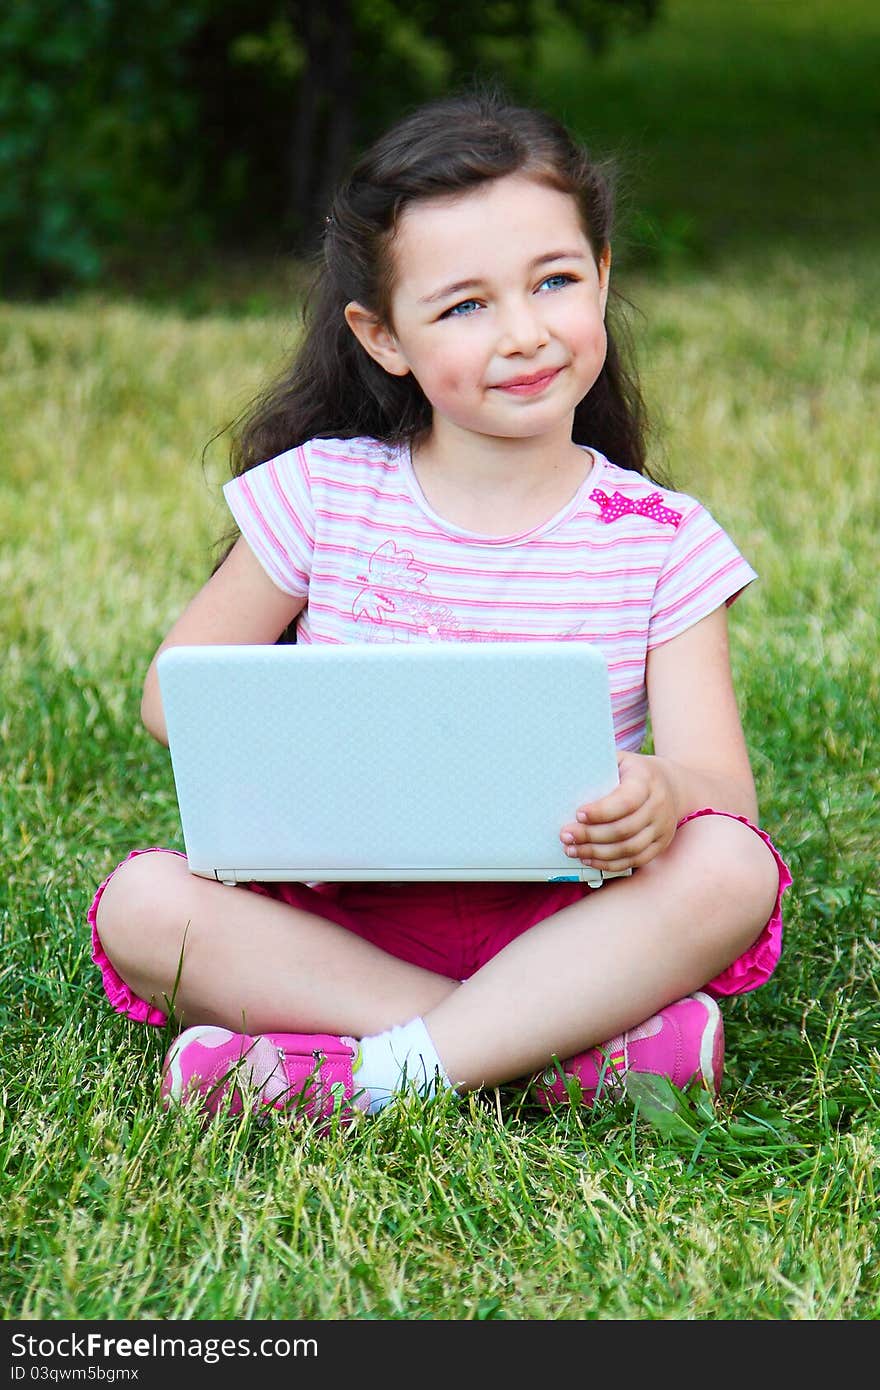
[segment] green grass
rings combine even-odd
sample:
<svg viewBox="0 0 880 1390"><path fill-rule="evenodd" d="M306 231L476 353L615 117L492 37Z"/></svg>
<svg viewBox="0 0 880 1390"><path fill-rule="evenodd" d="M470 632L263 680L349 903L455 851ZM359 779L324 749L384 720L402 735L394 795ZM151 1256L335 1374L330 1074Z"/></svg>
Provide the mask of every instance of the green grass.
<svg viewBox="0 0 880 1390"><path fill-rule="evenodd" d="M697 255L708 260L738 252L757 259L781 245L802 247L807 241L833 259L852 245L873 244L880 211L876 153L880 124L880 9L870 0L687 0L664 0L660 20L635 42L617 42L598 64L577 34L566 28L547 36L531 84L531 94L570 122L596 152L613 156L621 172L623 252L664 265Z"/></svg>
<svg viewBox="0 0 880 1390"><path fill-rule="evenodd" d="M290 308L282 297L221 299L219 270L178 307L94 296L46 306L0 305L0 582L3 592L0 697L0 929L2 934L0 1184L3 1219L0 1312L5 1319L527 1319L868 1320L880 1315L880 1281L875 1250L880 1074L878 623L877 254L867 229L827 255L815 241L719 245L711 263L685 255L625 275L651 408L658 420L654 456L719 516L761 575L731 611L732 653L764 819L792 865L783 961L768 986L726 1004L727 1075L717 1106L690 1097L672 1112L656 1094L591 1112L528 1110L505 1090L421 1111L389 1111L342 1136L241 1119L207 1128L158 1109L158 1069L168 1038L123 1021L106 1006L88 951L84 914L96 884L132 845L181 842L169 762L138 724L141 678L158 639L209 568L225 518L217 490L227 468L222 442L201 450L276 364L291 336ZM737 15L813 33L830 5L729 6L736 82L771 61ZM667 51L699 38L698 6L678 4L647 52ZM867 52L873 27L858 4L835 18L834 43ZM712 199L696 178L705 152L696 146L689 167L694 198ZM611 55L618 68L647 62L634 47ZM706 25L722 26L720 6L705 5ZM857 189L840 204L854 220ZM863 128L857 92L852 131Z"/></svg>

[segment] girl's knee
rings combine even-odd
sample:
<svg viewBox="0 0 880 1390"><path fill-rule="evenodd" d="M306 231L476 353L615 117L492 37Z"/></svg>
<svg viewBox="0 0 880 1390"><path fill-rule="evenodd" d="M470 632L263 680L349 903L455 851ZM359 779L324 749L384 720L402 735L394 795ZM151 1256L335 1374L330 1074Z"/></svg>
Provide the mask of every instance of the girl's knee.
<svg viewBox="0 0 880 1390"><path fill-rule="evenodd" d="M172 851L157 850L136 853L121 863L107 881L96 908L95 922L101 942L109 949L125 938L153 928L167 918L175 901L179 902L189 875L185 859Z"/></svg>
<svg viewBox="0 0 880 1390"><path fill-rule="evenodd" d="M719 813L698 817L681 827L679 835L686 834L692 845L699 848L707 891L721 903L729 904L747 928L752 923L758 932L772 915L780 890L780 873L779 862L771 847L754 826L740 819Z"/></svg>

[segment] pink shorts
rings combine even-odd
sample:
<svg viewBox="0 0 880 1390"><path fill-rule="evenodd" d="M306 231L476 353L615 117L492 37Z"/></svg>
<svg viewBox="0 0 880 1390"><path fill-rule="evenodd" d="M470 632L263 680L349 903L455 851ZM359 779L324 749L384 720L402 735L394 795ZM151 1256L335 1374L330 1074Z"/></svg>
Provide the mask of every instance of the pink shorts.
<svg viewBox="0 0 880 1390"><path fill-rule="evenodd" d="M253 891L303 909L343 926L392 955L449 978L466 979L513 940L539 922L595 890L576 883L519 882L427 883L337 883L312 886L284 881L280 883L253 883L225 891ZM778 866L779 882L774 911L754 945L704 988L717 997L749 992L769 980L780 958L782 942L782 897L793 878L769 837L743 817L733 816L753 830L770 848ZM117 973L102 948L96 925L98 904L111 875L99 886L87 915L92 933L92 959L101 971L105 990L114 1009L136 1021L159 1026L166 1024L167 1014L134 994ZM128 859L143 853L181 853L177 851L154 848L132 851ZM699 816L724 813L705 809L683 818L680 825Z"/></svg>

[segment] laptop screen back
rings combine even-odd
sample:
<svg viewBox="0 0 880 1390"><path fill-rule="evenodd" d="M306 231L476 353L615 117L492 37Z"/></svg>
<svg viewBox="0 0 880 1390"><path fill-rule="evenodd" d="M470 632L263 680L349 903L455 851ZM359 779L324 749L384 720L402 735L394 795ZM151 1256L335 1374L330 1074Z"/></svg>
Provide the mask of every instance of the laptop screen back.
<svg viewBox="0 0 880 1390"><path fill-rule="evenodd" d="M158 669L186 852L192 871L228 881L257 880L569 878L577 868L562 850L558 832L580 804L612 790L618 779L607 671L601 652L584 642L533 642L175 647L161 653Z"/></svg>

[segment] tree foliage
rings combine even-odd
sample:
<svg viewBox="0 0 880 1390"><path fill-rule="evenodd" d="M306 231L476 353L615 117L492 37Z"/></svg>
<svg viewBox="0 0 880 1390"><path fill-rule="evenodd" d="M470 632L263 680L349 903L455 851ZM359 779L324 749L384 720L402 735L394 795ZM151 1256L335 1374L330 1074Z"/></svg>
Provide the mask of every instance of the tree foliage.
<svg viewBox="0 0 880 1390"><path fill-rule="evenodd" d="M203 16L199 5L175 6L166 0L140 0L134 7L117 0L12 0L0 20L0 288L47 290L65 283L92 280L101 271L103 252L118 238L152 222L195 212L182 159L174 179L169 166L198 118L198 97L187 87L184 52Z"/></svg>
<svg viewBox="0 0 880 1390"><path fill-rule="evenodd" d="M569 20L599 54L614 34L649 24L661 0L397 0L138 0L13 0L0 16L0 292L43 292L96 279L119 248L126 247L129 259L164 248L231 243L243 248L306 249L333 186L351 155L403 109L472 79L501 79L513 92L525 90L540 29L552 12Z"/></svg>

